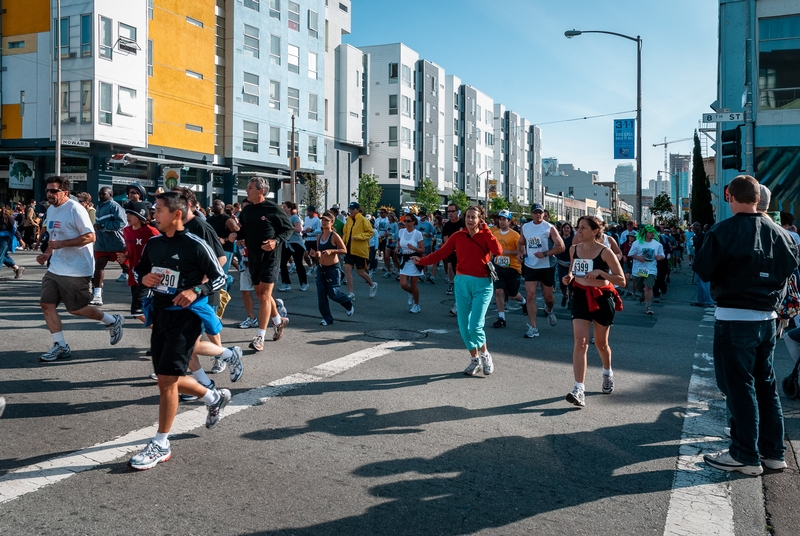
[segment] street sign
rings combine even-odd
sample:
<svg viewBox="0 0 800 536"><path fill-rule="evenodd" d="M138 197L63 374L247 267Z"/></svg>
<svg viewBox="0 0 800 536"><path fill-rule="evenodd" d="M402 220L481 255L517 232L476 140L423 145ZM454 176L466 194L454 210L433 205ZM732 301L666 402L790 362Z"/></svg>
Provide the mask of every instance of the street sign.
<svg viewBox="0 0 800 536"><path fill-rule="evenodd" d="M702 122L706 123L729 122L744 122L744 112L733 112L731 113L715 113L703 114L702 118Z"/></svg>
<svg viewBox="0 0 800 536"><path fill-rule="evenodd" d="M89 142L76 139L65 138L61 140L61 146L69 146L89 148L90 144Z"/></svg>
<svg viewBox="0 0 800 536"><path fill-rule="evenodd" d="M642 206L645 207L651 207L653 202L653 196L642 196Z"/></svg>

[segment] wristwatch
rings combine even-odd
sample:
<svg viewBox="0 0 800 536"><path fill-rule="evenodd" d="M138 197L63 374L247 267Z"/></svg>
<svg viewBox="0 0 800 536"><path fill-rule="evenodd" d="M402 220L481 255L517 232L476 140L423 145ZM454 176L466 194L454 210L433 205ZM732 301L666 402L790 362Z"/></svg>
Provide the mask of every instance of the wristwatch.
<svg viewBox="0 0 800 536"><path fill-rule="evenodd" d="M193 291L199 296L203 295L202 294L202 288L199 286L197 286L193 288Z"/></svg>

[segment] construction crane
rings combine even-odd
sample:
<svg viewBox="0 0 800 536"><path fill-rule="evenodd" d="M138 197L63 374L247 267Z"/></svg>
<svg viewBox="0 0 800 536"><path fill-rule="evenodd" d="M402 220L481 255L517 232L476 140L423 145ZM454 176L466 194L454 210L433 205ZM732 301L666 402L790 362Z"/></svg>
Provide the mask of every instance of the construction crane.
<svg viewBox="0 0 800 536"><path fill-rule="evenodd" d="M664 173L667 178L672 178L669 171L668 152L668 145L674 143L689 141L694 139L693 137L674 140L669 140L665 137L663 142L653 144L653 147L664 145ZM676 217L679 217L680 213L680 207L681 201L678 194L680 194L676 178L675 182L676 184L676 193L675 191L676 199L675 203L676 211Z"/></svg>

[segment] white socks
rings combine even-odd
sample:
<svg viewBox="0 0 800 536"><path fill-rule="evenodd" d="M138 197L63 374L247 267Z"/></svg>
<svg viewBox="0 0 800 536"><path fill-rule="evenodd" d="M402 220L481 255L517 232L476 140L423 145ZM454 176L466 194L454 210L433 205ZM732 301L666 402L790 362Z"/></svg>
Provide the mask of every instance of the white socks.
<svg viewBox="0 0 800 536"><path fill-rule="evenodd" d="M612 377L613 375L613 371L611 368L607 369L603 368L602 371L603 375L605 376Z"/></svg>
<svg viewBox="0 0 800 536"><path fill-rule="evenodd" d="M230 359L232 357L233 353L231 349L227 348L220 354L221 358L226 361Z"/></svg>
<svg viewBox="0 0 800 536"><path fill-rule="evenodd" d="M581 391L585 391L585 385L576 381L574 383L574 387L576 387Z"/></svg>
<svg viewBox="0 0 800 536"><path fill-rule="evenodd" d="M208 386L211 385L211 381L206 374L203 368L201 368L196 371L192 372L194 379L204 386Z"/></svg>
<svg viewBox="0 0 800 536"><path fill-rule="evenodd" d="M258 329L257 332L257 336L259 336L263 338L266 336L266 329Z"/></svg>
<svg viewBox="0 0 800 536"><path fill-rule="evenodd" d="M212 389L208 388L206 394L201 398L206 405L212 405L218 402L220 396L216 389Z"/></svg>
<svg viewBox="0 0 800 536"><path fill-rule="evenodd" d="M102 297L102 287L95 287L93 290L93 295L96 297Z"/></svg>
<svg viewBox="0 0 800 536"><path fill-rule="evenodd" d="M501 312L499 313L498 314L498 318L505 319L505 312Z"/></svg>
<svg viewBox="0 0 800 536"><path fill-rule="evenodd" d="M159 433L157 432L153 441L161 448L167 448L169 445L168 437L169 433Z"/></svg>
<svg viewBox="0 0 800 536"><path fill-rule="evenodd" d="M272 317L272 321L274 326L276 327L280 325L282 322L282 318L279 314L278 316Z"/></svg>
<svg viewBox="0 0 800 536"><path fill-rule="evenodd" d="M101 321L107 326L114 323L116 320L113 316L108 314L109 313L104 313L103 317Z"/></svg>
<svg viewBox="0 0 800 536"><path fill-rule="evenodd" d="M65 338L64 335L63 331L59 331L61 332L53 333L51 334L53 341L61 346L66 346Z"/></svg>

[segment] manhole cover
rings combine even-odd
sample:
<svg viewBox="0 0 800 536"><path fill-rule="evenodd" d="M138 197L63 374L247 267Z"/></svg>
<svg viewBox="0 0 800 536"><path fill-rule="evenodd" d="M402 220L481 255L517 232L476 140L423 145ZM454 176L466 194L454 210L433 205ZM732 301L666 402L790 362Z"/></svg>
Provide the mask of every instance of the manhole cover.
<svg viewBox="0 0 800 536"><path fill-rule="evenodd" d="M393 340L408 341L419 340L427 337L427 334L416 331L399 329L386 329L384 330L375 330L366 332L365 334L370 337L387 340Z"/></svg>

